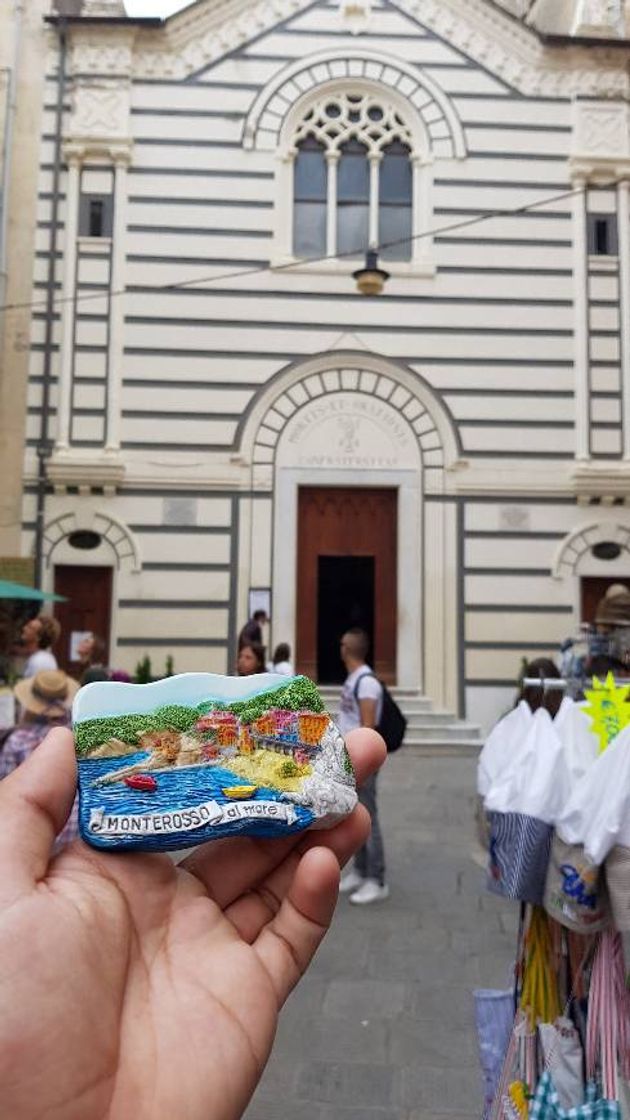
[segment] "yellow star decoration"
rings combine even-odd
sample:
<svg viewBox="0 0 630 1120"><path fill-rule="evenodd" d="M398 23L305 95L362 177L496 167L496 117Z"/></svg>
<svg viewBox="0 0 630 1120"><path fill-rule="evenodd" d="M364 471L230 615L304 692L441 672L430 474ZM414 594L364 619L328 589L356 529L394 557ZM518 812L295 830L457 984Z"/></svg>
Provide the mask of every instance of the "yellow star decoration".
<svg viewBox="0 0 630 1120"><path fill-rule="evenodd" d="M599 753L603 752L619 732L630 723L630 705L627 701L630 690L630 685L616 687L613 673L609 672L604 682L593 676L593 688L584 692L588 702L584 710L591 720L592 728L599 740Z"/></svg>

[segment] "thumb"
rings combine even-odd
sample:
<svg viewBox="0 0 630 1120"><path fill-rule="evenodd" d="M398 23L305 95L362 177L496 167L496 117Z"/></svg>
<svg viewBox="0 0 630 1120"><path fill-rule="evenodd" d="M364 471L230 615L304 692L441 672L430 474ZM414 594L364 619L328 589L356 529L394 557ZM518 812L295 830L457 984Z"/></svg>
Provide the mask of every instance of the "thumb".
<svg viewBox="0 0 630 1120"><path fill-rule="evenodd" d="M45 875L55 837L68 820L76 790L76 765L73 736L67 728L56 728L51 730L25 763L0 782L0 895L4 898L11 897L30 887Z"/></svg>

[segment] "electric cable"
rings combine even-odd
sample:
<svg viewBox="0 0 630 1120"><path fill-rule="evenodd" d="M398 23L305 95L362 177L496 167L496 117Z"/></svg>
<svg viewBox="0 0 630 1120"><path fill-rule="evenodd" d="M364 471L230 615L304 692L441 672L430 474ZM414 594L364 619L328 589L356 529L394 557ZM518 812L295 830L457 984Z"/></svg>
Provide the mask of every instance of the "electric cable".
<svg viewBox="0 0 630 1120"><path fill-rule="evenodd" d="M392 248L479 224L497 217L511 217L526 213L586 192L583 186L549 196L532 203L515 208L503 208L490 211L457 222L423 231L415 235L381 243L372 247L379 253ZM147 288L149 293L169 292L199 285L207 285L223 281L268 273L288 272L292 269L302 268L331 261L357 258L357 250L324 255L314 258L300 258L277 265L264 264L253 268L244 269L187 280L176 281ZM55 299L51 302L55 308L69 303L78 304L107 297L113 299L134 290L127 286L108 293L104 290ZM48 306L47 299L0 305L0 313L29 309L35 309Z"/></svg>

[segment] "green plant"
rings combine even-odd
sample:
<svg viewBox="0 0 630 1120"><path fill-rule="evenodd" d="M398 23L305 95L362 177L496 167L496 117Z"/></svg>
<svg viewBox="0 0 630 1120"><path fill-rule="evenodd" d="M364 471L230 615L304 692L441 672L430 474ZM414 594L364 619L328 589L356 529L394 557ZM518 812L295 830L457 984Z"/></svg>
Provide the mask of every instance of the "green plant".
<svg viewBox="0 0 630 1120"><path fill-rule="evenodd" d="M173 656L169 654L166 659L165 674L166 679L174 675L174 660Z"/></svg>
<svg viewBox="0 0 630 1120"><path fill-rule="evenodd" d="M151 660L149 656L145 655L146 656L137 663L135 674L135 683L142 684L150 683L152 680L152 671Z"/></svg>

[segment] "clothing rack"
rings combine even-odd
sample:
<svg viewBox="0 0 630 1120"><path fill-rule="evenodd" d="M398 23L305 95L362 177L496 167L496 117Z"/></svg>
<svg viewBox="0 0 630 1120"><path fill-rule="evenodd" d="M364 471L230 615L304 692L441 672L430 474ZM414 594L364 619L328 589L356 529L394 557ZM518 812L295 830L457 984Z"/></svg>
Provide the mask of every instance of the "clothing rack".
<svg viewBox="0 0 630 1120"><path fill-rule="evenodd" d="M525 677L520 684L525 687L541 687L544 691L557 690L564 690L572 683L563 678ZM615 677L614 684L616 688L630 687L630 678L619 679Z"/></svg>

